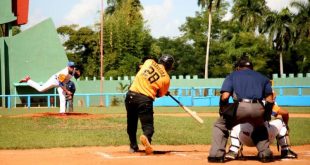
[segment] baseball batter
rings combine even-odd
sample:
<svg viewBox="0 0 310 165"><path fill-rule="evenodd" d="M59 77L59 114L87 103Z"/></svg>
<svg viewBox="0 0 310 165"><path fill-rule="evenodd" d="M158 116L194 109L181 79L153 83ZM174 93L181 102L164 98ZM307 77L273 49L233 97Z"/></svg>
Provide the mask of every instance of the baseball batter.
<svg viewBox="0 0 310 165"><path fill-rule="evenodd" d="M146 154L150 154L154 151L151 145L152 138L154 131L153 102L156 97L161 97L167 94L170 84L170 77L167 72L172 68L174 61L173 57L170 55L164 55L160 58L158 63L152 59L148 59L141 65L139 70L130 88L126 95L125 102L126 109L127 113L127 133L129 137L130 143L130 152L137 152L139 149L137 143L136 135L138 122L139 118L141 123L143 133L140 137L140 142L144 145Z"/></svg>
<svg viewBox="0 0 310 165"><path fill-rule="evenodd" d="M57 87L58 95L59 93L60 105L60 113L64 115L66 108L66 94L71 95L73 94L64 86L72 77L79 78L81 74L81 67L74 64L74 62L68 62L68 64L65 68L53 75L42 85L38 84L38 83L30 79L30 78L31 77L27 76L19 82L21 83L26 82L27 84L35 89L40 92L44 92L52 88Z"/></svg>

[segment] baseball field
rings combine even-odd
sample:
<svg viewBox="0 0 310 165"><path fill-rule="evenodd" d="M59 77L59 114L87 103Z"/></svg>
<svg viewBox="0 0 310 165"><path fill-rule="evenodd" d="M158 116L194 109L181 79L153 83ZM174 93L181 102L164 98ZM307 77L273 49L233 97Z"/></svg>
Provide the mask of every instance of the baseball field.
<svg viewBox="0 0 310 165"><path fill-rule="evenodd" d="M203 125L198 123L178 107L154 107L155 119L155 132L153 139L154 154L146 156L143 151L143 147L140 145L140 152L132 154L128 152L128 138L126 132L126 112L123 106L117 107L95 107L86 109L82 108L76 108L75 112L62 116L58 115L58 109L36 108L29 109L25 108L0 109L0 164L12 165L21 164L40 164L45 165L54 164L64 164L68 165L83 164L110 164L114 165L121 164L141 164L156 165L161 164L168 165L179 164L177 165L194 164L207 164L207 158L210 147L212 125L218 116L217 107L191 107L192 110L197 111L204 121ZM290 118L289 125L292 148L298 155L298 159L287 159L281 160L275 144L271 146L275 156L274 164L309 164L310 160L310 107L285 107L290 113ZM226 162L228 164L249 164L247 163L261 164L256 159L256 148L245 147L243 152L244 159ZM141 135L141 129L139 128L137 135Z"/></svg>

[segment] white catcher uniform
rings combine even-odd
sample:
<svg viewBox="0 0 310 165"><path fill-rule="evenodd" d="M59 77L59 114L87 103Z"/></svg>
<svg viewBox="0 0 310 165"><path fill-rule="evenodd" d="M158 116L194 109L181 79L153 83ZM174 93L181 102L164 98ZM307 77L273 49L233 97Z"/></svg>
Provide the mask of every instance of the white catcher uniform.
<svg viewBox="0 0 310 165"><path fill-rule="evenodd" d="M231 131L231 143L230 150L235 152L238 153L241 144L248 146L255 146L251 137L253 131L253 127L251 124L247 123L243 123L243 124L236 125ZM285 137L286 136L287 136L288 131L286 126L282 119L277 118L273 120L268 123L266 120L265 125L268 131L270 144L271 143L275 140L276 137L278 140L278 142L282 149L284 147L289 147L288 145L289 143Z"/></svg>
<svg viewBox="0 0 310 165"><path fill-rule="evenodd" d="M69 68L67 67L65 68L53 75L42 85L39 84L31 79L27 81L27 84L32 87L36 89L37 91L42 92L46 91L49 89L56 87L59 95L60 103L60 113L65 113L66 105L66 100L65 96L66 94L61 87L62 86L68 82L73 76L74 74L74 69L72 74L69 73Z"/></svg>

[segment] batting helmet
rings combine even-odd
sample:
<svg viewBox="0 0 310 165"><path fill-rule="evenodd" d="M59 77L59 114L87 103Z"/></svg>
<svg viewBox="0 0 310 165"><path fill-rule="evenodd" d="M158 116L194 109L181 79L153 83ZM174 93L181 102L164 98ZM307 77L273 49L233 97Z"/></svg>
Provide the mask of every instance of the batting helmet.
<svg viewBox="0 0 310 165"><path fill-rule="evenodd" d="M164 66L166 70L171 70L174 63L174 58L170 55L165 55L161 56L159 60L159 64L165 65Z"/></svg>

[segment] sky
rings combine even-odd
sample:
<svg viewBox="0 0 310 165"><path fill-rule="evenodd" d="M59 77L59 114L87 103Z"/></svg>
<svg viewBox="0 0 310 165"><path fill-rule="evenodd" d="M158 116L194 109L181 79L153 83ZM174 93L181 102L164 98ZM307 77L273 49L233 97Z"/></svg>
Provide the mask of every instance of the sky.
<svg viewBox="0 0 310 165"><path fill-rule="evenodd" d="M101 0L29 0L29 9L28 24L21 27L26 29L48 18L52 19L56 27L63 26L61 25L79 24L81 27L86 26L90 26L99 21L100 17ZM195 16L195 12L200 10L197 4L197 0L140 0L143 6L144 10L142 11L144 19L147 21L147 25L151 30L152 37L158 38L163 36L172 38L180 35L179 27L186 22L186 17L191 17ZM273 10L278 10L289 5L290 0L266 0L269 7ZM227 13L226 20L232 15ZM231 4L232 0L228 0ZM103 1L106 3L106 0ZM106 7L105 3L104 7Z"/></svg>

